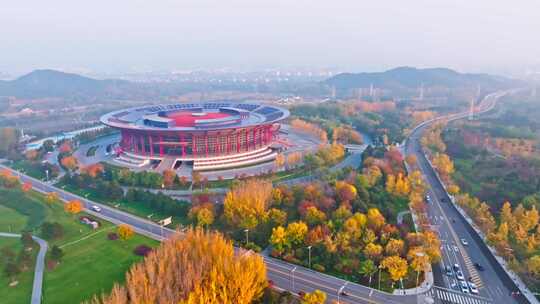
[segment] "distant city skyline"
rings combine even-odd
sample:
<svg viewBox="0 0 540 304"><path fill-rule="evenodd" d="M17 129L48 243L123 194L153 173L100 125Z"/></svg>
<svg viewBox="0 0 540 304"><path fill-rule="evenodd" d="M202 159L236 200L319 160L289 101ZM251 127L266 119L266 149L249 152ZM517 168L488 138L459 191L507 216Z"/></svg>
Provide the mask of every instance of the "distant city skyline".
<svg viewBox="0 0 540 304"><path fill-rule="evenodd" d="M399 66L434 67L448 67L461 71L499 73L525 70L539 65L540 41L534 37L534 29L540 28L540 20L537 16L539 4L531 0L521 1L516 5L501 0L487 1L443 0L439 1L415 0L405 2L385 1L362 3L358 1L307 1L261 0L256 2L247 0L149 1L129 0L80 2L57 0L51 2L31 1L5 3L0 12L0 35L2 39L2 59L0 63L0 74L19 74L36 69L45 68L94 73L122 73L166 70L230 68L234 70L254 70L268 68L333 68L348 71L380 71Z"/></svg>

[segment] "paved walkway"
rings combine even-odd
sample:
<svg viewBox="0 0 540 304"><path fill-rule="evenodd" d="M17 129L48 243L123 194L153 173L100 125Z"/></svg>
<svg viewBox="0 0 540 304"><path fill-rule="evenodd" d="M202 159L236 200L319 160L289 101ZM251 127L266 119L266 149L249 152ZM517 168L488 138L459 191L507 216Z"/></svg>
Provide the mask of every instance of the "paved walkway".
<svg viewBox="0 0 540 304"><path fill-rule="evenodd" d="M41 303L42 294L43 278L45 261L45 257L48 247L47 242L40 238L32 236L33 240L39 244L40 248L37 256L36 261L34 272L33 288L32 289L31 304L37 304ZM20 238L22 235L18 234L0 232L0 237L5 237Z"/></svg>

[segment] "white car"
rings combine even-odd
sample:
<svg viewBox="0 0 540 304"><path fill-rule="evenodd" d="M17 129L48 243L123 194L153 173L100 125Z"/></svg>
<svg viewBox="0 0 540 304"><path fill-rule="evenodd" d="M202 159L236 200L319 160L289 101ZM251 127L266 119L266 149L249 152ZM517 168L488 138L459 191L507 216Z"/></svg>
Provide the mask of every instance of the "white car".
<svg viewBox="0 0 540 304"><path fill-rule="evenodd" d="M461 291L464 293L469 293L469 289L468 284L464 281L463 280L461 281L460 282Z"/></svg>
<svg viewBox="0 0 540 304"><path fill-rule="evenodd" d="M455 245L454 244L453 248L455 252L459 252L459 248Z"/></svg>
<svg viewBox="0 0 540 304"><path fill-rule="evenodd" d="M462 237L461 242L464 246L468 246L468 242L464 237L463 239Z"/></svg>
<svg viewBox="0 0 540 304"><path fill-rule="evenodd" d="M471 293L474 294L478 294L479 292L477 286L472 282L468 282L468 286L470 290Z"/></svg>
<svg viewBox="0 0 540 304"><path fill-rule="evenodd" d="M96 212L101 212L102 208L101 210L101 207L94 205L92 207L91 205L91 210L95 211Z"/></svg>
<svg viewBox="0 0 540 304"><path fill-rule="evenodd" d="M457 270L455 273L456 273L456 278L461 281L464 280L464 276L461 270Z"/></svg>

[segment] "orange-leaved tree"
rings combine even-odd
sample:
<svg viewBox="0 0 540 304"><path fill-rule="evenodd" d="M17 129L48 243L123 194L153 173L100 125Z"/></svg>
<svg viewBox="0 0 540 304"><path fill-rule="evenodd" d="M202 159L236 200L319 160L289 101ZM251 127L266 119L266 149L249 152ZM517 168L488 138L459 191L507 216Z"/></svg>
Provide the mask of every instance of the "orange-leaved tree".
<svg viewBox="0 0 540 304"><path fill-rule="evenodd" d="M76 214L82 211L83 209L83 204L78 200L71 200L64 205L64 210L69 213L74 214Z"/></svg>
<svg viewBox="0 0 540 304"><path fill-rule="evenodd" d="M132 226L126 224L122 224L118 226L118 233L119 237L123 240L127 240L133 237L134 233L134 230Z"/></svg>

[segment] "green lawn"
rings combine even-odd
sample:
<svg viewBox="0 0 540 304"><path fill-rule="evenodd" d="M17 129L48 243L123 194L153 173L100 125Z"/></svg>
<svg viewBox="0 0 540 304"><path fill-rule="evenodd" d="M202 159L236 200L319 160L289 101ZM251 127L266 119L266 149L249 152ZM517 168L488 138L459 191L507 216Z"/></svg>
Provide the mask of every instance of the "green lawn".
<svg viewBox="0 0 540 304"><path fill-rule="evenodd" d="M127 241L118 240L114 241L108 240L106 236L109 231L114 231L114 227L107 223L101 228L101 232L77 243L70 243L89 233L84 233L79 236L56 242L60 246L67 244L62 248L66 254L61 264L54 271L47 271L45 275L44 298L44 303L79 303L90 298L94 295L110 291L114 282L125 282L125 273L133 263L143 259L133 254L133 249L140 244L145 244L155 247L159 243L138 235Z"/></svg>
<svg viewBox="0 0 540 304"><path fill-rule="evenodd" d="M127 241L111 241L107 239L107 233L115 230L114 226L107 222L101 221L102 225L98 230L92 230L89 226L79 223L78 219L79 215L73 216L64 212L62 204L57 203L50 206L45 203L41 194L34 192L24 194L15 190L0 189L0 221L5 229L7 223L11 223L15 232L32 228L35 234L39 236L39 228L29 224L29 218L40 222L47 221L60 223L64 228L65 233L61 239L49 242L50 249L53 245L62 246L65 255L61 264L54 269L45 271L43 303L78 303L90 299L93 294L110 291L114 282L123 282L125 273L133 262L140 261L141 258L133 254L133 249L140 244L145 244L153 247L157 246L159 242L138 235ZM29 294L22 283L26 283L25 273L18 288L14 288L11 296L1 302L6 304L24 303L29 301L22 299ZM7 284L1 284L0 289L0 294L8 291ZM22 207L16 210L10 207L14 205ZM31 212L37 213L41 218L36 218L35 214L27 214ZM16 204L10 204L15 197L17 199ZM1 274L2 280L7 279ZM16 243L20 243L17 238Z"/></svg>
<svg viewBox="0 0 540 304"><path fill-rule="evenodd" d="M3 262L0 262L0 266L2 267L2 273L0 276L0 288L1 302L7 304L14 303L29 303L31 297L33 277L33 267L22 273L17 277L18 285L11 287L7 285L11 282L3 273L4 266ZM22 244L19 238L12 238L0 237L0 248L9 247L18 254L22 247ZM36 245L33 256L33 261L35 261L35 257L39 247ZM5 217L3 212L5 208L0 210L1 214L1 222Z"/></svg>
<svg viewBox="0 0 540 304"><path fill-rule="evenodd" d="M23 230L26 226L28 217L25 216L10 208L0 205L0 232L8 232L17 233Z"/></svg>
<svg viewBox="0 0 540 304"><path fill-rule="evenodd" d="M43 171L39 169L39 166L27 160L20 160L12 163L10 166L14 169L37 179L44 180L46 179L46 173Z"/></svg>

